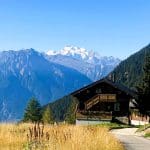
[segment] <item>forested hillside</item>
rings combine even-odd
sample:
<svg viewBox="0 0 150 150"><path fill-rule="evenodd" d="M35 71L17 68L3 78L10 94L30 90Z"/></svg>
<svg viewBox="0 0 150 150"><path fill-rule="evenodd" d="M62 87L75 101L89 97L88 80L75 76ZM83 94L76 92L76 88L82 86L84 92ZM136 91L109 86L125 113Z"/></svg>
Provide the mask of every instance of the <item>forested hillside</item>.
<svg viewBox="0 0 150 150"><path fill-rule="evenodd" d="M110 76L114 78L116 82L118 82L127 86L134 89L142 80L143 74L143 68L145 60L145 57L148 55L150 55L150 43L149 45L145 47L136 53L132 55L128 58L120 63L114 70L114 71L111 72L109 76L110 78Z"/></svg>

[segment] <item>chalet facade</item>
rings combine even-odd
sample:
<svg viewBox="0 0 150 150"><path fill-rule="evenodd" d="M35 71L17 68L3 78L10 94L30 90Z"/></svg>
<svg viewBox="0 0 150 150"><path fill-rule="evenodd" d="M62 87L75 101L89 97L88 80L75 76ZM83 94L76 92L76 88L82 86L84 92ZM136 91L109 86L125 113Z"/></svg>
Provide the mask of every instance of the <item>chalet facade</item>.
<svg viewBox="0 0 150 150"><path fill-rule="evenodd" d="M121 121L121 122L130 124L131 122L130 104L133 100L137 98L137 97L136 93L125 87L119 84L115 83L110 80L104 78L89 85L83 88L72 93L72 96L76 97L78 104L76 110L76 124L90 124L94 123L105 122L115 120Z"/></svg>

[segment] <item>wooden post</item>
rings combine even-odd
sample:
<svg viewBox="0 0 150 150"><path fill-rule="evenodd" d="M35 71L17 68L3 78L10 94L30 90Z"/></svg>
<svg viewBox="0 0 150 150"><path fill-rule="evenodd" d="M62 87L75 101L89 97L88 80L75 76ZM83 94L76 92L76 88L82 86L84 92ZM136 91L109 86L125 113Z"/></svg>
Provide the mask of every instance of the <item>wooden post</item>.
<svg viewBox="0 0 150 150"><path fill-rule="evenodd" d="M131 111L129 109L128 116L128 125L131 125Z"/></svg>

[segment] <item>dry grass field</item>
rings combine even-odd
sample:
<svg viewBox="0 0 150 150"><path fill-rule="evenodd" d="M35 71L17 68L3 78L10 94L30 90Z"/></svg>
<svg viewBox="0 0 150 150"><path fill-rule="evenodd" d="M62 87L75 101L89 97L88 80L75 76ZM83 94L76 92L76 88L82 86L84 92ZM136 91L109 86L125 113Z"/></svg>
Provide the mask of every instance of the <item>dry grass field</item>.
<svg viewBox="0 0 150 150"><path fill-rule="evenodd" d="M36 126L32 124L0 124L0 150L24 150L22 149L29 150L122 150L124 149L122 145L114 137L111 133L108 132L108 128L96 126L86 126L64 125L48 125L42 126L44 125L38 125Z"/></svg>

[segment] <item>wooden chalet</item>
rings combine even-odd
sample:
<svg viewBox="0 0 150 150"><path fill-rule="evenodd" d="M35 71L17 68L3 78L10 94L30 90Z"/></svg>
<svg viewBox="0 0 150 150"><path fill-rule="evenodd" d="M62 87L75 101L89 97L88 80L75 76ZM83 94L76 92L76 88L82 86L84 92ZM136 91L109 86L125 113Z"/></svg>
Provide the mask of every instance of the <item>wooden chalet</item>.
<svg viewBox="0 0 150 150"><path fill-rule="evenodd" d="M115 120L118 120L125 123L129 123L130 125L130 109L129 104L134 98L135 100L137 96L134 92L127 88L119 84L115 83L108 79L104 78L78 90L71 94L71 95L77 99L78 103L76 110L76 124L87 124L103 122Z"/></svg>

